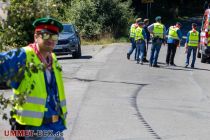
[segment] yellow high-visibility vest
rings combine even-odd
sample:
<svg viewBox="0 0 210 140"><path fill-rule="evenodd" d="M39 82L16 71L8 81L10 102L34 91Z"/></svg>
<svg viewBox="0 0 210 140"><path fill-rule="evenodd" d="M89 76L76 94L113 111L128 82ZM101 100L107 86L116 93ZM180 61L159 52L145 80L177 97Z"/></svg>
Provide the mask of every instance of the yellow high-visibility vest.
<svg viewBox="0 0 210 140"><path fill-rule="evenodd" d="M140 39L144 39L144 36L142 34L143 28L142 27L138 27L136 28L135 37L135 41L139 40Z"/></svg>
<svg viewBox="0 0 210 140"><path fill-rule="evenodd" d="M199 42L199 35L198 31L194 32L192 30L188 33L190 33L189 37L188 46L190 46L197 47Z"/></svg>
<svg viewBox="0 0 210 140"><path fill-rule="evenodd" d="M35 83L34 85L34 89L32 90L30 94L28 94L26 101L23 105L16 104L14 108L15 112L15 114L11 117L15 118L18 123L22 125L41 126L43 119L45 110L46 112L48 108L45 108L47 96L46 83L45 85L44 71L39 69L37 73L33 73L30 69L28 73L25 69L24 76L24 77L19 86L17 89L13 89L15 96L24 92L30 90L31 84L31 83ZM64 88L63 83L61 70L57 67L60 67L57 61L55 54L52 55L53 61L52 67L55 75L55 76L58 89L59 102L61 109L62 112L61 117L64 123L65 126L66 124L66 120L65 120L67 112L66 104L66 100L64 92ZM26 53L26 66L32 62L33 62L36 66L42 64L41 62L31 47L24 47L24 49ZM29 73L31 73L31 76L29 76Z"/></svg>
<svg viewBox="0 0 210 140"><path fill-rule="evenodd" d="M170 26L169 31L168 38L176 39L180 39L178 37L177 30L180 29L174 26Z"/></svg>
<svg viewBox="0 0 210 140"><path fill-rule="evenodd" d="M130 38L135 38L135 34L136 26L135 24L132 24L130 30Z"/></svg>
<svg viewBox="0 0 210 140"><path fill-rule="evenodd" d="M154 37L158 37L162 39L163 39L164 32L164 28L163 24L159 23L154 23L154 30L153 28Z"/></svg>

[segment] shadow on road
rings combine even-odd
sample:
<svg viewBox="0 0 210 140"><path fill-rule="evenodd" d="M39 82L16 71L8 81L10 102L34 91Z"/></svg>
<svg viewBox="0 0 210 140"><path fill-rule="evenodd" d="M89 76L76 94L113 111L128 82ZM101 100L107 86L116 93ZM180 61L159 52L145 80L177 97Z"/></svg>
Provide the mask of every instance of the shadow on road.
<svg viewBox="0 0 210 140"><path fill-rule="evenodd" d="M166 64L162 62L158 62L158 63L160 67L156 69L162 69L175 70L190 71L198 70L199 71L210 71L210 69L198 68L197 67L193 69L190 67L185 68L184 66L170 66L164 65ZM145 64L144 62L144 65L150 65L147 63Z"/></svg>
<svg viewBox="0 0 210 140"><path fill-rule="evenodd" d="M197 70L208 71L210 71L210 69L197 68L191 69L190 67L185 69Z"/></svg>
<svg viewBox="0 0 210 140"><path fill-rule="evenodd" d="M89 55L85 56L81 56L80 58L74 58L71 56L65 56L59 57L56 59L60 60L71 59L91 59L93 57Z"/></svg>
<svg viewBox="0 0 210 140"><path fill-rule="evenodd" d="M182 66L163 66L165 67L160 67L162 68L172 70L176 70L179 71L177 70L186 71L192 71L194 69L189 69L185 68Z"/></svg>
<svg viewBox="0 0 210 140"><path fill-rule="evenodd" d="M185 68L184 66L160 66L160 68L172 70L176 70L189 71L199 70L199 71L203 70L201 71L210 71L209 69L197 68L193 68L193 69L190 67Z"/></svg>

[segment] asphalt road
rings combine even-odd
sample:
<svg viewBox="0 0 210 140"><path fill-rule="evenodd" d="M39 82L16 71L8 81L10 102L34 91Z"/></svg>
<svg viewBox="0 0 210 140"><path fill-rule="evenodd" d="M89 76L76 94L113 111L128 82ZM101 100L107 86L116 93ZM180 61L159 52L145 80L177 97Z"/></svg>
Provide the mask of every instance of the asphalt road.
<svg viewBox="0 0 210 140"><path fill-rule="evenodd" d="M175 59L176 67L168 67L164 65L167 46L162 46L159 57L160 68L149 67L147 62L143 65L137 64L133 60L134 56L131 56L131 60L127 60L126 55L128 48L130 44L114 44L102 46L82 46L83 56L81 59L72 59L71 56L63 56L58 59L62 65L63 69L68 109L68 129L64 131L64 138L70 140L154 140L158 139L167 140L207 140L210 136L210 91L209 87L210 69L209 64L201 64L198 58L195 65L196 69L184 68L185 55L183 48L177 50ZM9 139L3 136L3 129L9 129L9 125L4 122L0 122L0 133L1 139Z"/></svg>
<svg viewBox="0 0 210 140"><path fill-rule="evenodd" d="M66 131L65 136L72 140L153 140L157 139L174 140L207 140L210 136L210 104L209 100L210 94L208 83L210 69L209 64L201 64L198 58L195 67L197 69L188 69L184 68L185 55L183 48L177 50L177 54L175 60L177 67L166 67L164 63L165 59L167 46L162 46L159 59L161 68L150 68L147 63L143 65L136 64L136 61L126 59L126 54L129 44L112 44L99 50L91 59L81 60L69 60L71 65L75 67L79 67L71 77L69 87L70 103L69 101L70 113L69 130ZM67 60L61 62L66 62Z"/></svg>

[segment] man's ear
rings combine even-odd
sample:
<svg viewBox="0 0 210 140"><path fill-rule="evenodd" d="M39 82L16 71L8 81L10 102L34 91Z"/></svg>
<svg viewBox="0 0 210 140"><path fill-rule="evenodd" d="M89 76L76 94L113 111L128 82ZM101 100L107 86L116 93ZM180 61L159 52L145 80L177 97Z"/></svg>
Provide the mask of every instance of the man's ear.
<svg viewBox="0 0 210 140"><path fill-rule="evenodd" d="M34 36L34 41L37 42L38 35L35 33Z"/></svg>

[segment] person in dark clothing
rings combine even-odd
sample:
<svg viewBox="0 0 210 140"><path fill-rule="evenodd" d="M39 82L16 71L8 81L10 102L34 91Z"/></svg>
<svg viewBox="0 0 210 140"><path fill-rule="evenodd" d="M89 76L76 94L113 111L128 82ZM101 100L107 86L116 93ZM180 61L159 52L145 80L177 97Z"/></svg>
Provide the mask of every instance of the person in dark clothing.
<svg viewBox="0 0 210 140"><path fill-rule="evenodd" d="M176 52L177 47L181 46L180 45L180 41L182 37L182 34L180 29L181 27L181 23L177 22L176 25L172 26L170 26L167 32L168 36L168 41L167 39L168 46L166 58L166 64L168 65L170 64L172 66L177 66L174 63L174 59Z"/></svg>
<svg viewBox="0 0 210 140"><path fill-rule="evenodd" d="M143 27L145 31L147 37L145 45L146 45L144 55L143 62L147 62L149 61L145 58L147 57L148 46L150 38L150 34L147 28L149 24L149 19L144 19L144 27Z"/></svg>

